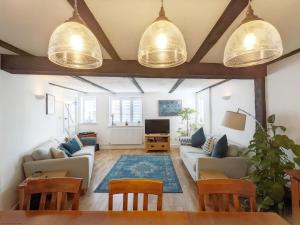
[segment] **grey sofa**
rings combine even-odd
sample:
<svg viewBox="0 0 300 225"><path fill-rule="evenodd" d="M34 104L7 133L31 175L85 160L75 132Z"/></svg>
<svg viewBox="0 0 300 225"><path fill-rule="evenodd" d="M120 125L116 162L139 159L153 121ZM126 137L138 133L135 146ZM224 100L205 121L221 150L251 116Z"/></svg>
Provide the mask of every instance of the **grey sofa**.
<svg viewBox="0 0 300 225"><path fill-rule="evenodd" d="M94 146L83 146L82 149L74 153L72 157L62 158L53 158L41 160L34 160L31 155L27 155L23 157L23 165L25 177L31 176L34 172L39 171L67 171L67 177L74 177L83 178L82 188L85 192L89 186L92 174L94 161ZM47 151L52 147L57 148L59 144L56 140L50 140L37 147L33 149L33 151L37 149Z"/></svg>
<svg viewBox="0 0 300 225"><path fill-rule="evenodd" d="M238 156L238 152L245 150L245 147L240 146L229 142L229 146L228 152L226 157L222 158L216 158L206 155L200 148L196 148L188 145L180 145L180 156L185 166L194 180L202 179L200 175L201 170L208 171L219 171L223 173L230 178L241 178L247 175L248 169L248 162L247 158Z"/></svg>

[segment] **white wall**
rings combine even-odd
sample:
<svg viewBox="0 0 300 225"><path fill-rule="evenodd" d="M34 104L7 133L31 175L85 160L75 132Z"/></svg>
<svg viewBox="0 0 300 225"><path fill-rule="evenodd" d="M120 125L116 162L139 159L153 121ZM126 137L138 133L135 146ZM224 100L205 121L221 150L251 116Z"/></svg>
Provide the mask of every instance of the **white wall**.
<svg viewBox="0 0 300 225"><path fill-rule="evenodd" d="M211 122L211 134L220 136L226 134L229 140L247 146L249 145L249 142L252 138L255 131L255 121L248 117L247 118L246 126L244 131L240 131L227 128L222 126L222 122L224 115L226 111L235 111L239 108L243 109L255 116L255 103L254 84L254 80L231 80L220 85L211 88L210 92L211 116L210 114ZM223 96L228 94L232 96L228 100L223 99ZM209 118L209 115L204 116Z"/></svg>
<svg viewBox="0 0 300 225"><path fill-rule="evenodd" d="M184 125L179 117L158 117L158 100L182 100L182 107L186 107L195 108L195 93L176 93L176 92L172 94L164 93L152 93L138 94L142 97L143 105L143 119L152 119L163 118L170 119L170 126L171 144L176 144L176 137L178 136L176 132L179 127ZM82 124L78 127L80 131L93 131L97 132L98 136L98 142L103 146L110 146L110 134L112 129L119 129L117 128L109 128L109 100L110 94L95 94L97 98L97 124ZM144 132L143 127L140 132Z"/></svg>
<svg viewBox="0 0 300 225"><path fill-rule="evenodd" d="M207 89L197 94L197 99L196 106L198 111L198 104L200 99L203 99L204 103L204 120L203 124L201 124L206 134L210 134L212 133L212 129L211 112L211 89Z"/></svg>
<svg viewBox="0 0 300 225"><path fill-rule="evenodd" d="M276 123L285 126L287 130L286 134L291 138L295 140L300 145L300 102L299 104L300 96L300 54L297 54L284 60L268 66L267 89L267 97L268 101L267 108L269 115L274 114L276 115Z"/></svg>
<svg viewBox="0 0 300 225"><path fill-rule="evenodd" d="M23 179L22 160L22 156L38 145L53 137L61 136L63 133L63 90L52 87L44 80L37 76L31 76L11 75L4 71L0 70L0 94L1 98L0 111L0 121L1 125L0 129L1 153L0 164L1 168L0 175L0 209L9 209L17 202L17 194L16 190L17 186ZM39 91L52 94L56 97L56 113L53 115L46 115L45 110L45 99L40 100L36 98L34 94Z"/></svg>

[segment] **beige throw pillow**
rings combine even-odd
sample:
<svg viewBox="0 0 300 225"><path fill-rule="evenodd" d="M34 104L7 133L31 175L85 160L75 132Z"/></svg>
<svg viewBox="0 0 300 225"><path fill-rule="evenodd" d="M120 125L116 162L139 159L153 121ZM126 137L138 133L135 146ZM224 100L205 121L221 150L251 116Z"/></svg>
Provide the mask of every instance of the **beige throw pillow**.
<svg viewBox="0 0 300 225"><path fill-rule="evenodd" d="M50 148L50 152L51 152L53 158L57 159L58 158L67 158L68 156L66 155L64 151L58 149L52 148Z"/></svg>
<svg viewBox="0 0 300 225"><path fill-rule="evenodd" d="M81 149L83 146L83 145L81 141L77 135L75 135L74 138L80 147Z"/></svg>
<svg viewBox="0 0 300 225"><path fill-rule="evenodd" d="M43 149L36 149L31 155L34 160L42 160L51 159L52 157L52 156L49 150Z"/></svg>

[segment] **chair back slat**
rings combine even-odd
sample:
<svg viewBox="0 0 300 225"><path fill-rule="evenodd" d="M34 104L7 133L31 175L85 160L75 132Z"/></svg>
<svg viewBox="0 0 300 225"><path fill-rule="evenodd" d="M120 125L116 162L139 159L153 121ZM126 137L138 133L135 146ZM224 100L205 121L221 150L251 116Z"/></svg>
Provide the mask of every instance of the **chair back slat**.
<svg viewBox="0 0 300 225"><path fill-rule="evenodd" d="M45 210L46 201L47 193L43 192L42 194L41 192L41 196L39 206L39 210Z"/></svg>
<svg viewBox="0 0 300 225"><path fill-rule="evenodd" d="M138 204L139 194L143 194L143 210L148 210L148 195L157 195L157 210L162 210L162 203L163 183L161 180L149 179L121 179L119 180L111 180L109 184L109 198L108 209L113 211L113 196L116 194L123 194L123 210L128 210L128 194L133 194L133 209L134 211L138 210Z"/></svg>
<svg viewBox="0 0 300 225"><path fill-rule="evenodd" d="M128 195L129 194L125 193L123 195L123 210L127 211L128 207Z"/></svg>
<svg viewBox="0 0 300 225"><path fill-rule="evenodd" d="M291 192L292 202L292 206L293 216L294 214L298 214L299 211L300 213L300 169L293 169L291 170L287 170L287 174L290 176L291 182Z"/></svg>
<svg viewBox="0 0 300 225"><path fill-rule="evenodd" d="M144 194L143 203L143 210L146 211L148 210L148 194Z"/></svg>
<svg viewBox="0 0 300 225"><path fill-rule="evenodd" d="M65 207L67 196L68 193L72 195L71 206L71 210L78 210L79 206L79 201L82 179L80 178L67 178L50 178L34 179L28 180L24 188L24 203L21 209L26 210L30 210L30 203L32 198L30 197L34 194L40 194L39 206L38 210L48 210L46 209L55 210L63 210ZM50 204L48 200L47 196L50 196Z"/></svg>
<svg viewBox="0 0 300 225"><path fill-rule="evenodd" d="M240 197L245 197L249 198L249 206L251 211L256 211L256 187L252 182L244 180L232 179L211 179L209 180L198 180L197 184L199 196L199 207L201 211L207 210L207 206L205 204L205 199L209 198L212 203L212 207L214 211L230 211L232 207L231 207L231 199L233 205L234 211L241 211Z"/></svg>
<svg viewBox="0 0 300 225"><path fill-rule="evenodd" d="M55 193L52 193L50 204L50 210L54 210L58 209L57 206L58 208L57 199L58 193L54 192Z"/></svg>
<svg viewBox="0 0 300 225"><path fill-rule="evenodd" d="M138 193L134 193L133 200L133 209L135 212L138 208Z"/></svg>

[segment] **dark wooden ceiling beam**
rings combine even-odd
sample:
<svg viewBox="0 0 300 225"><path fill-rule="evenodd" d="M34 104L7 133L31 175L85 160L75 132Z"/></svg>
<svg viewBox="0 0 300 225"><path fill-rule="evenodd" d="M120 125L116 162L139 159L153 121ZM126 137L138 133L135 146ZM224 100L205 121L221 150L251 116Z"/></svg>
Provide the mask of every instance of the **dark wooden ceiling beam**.
<svg viewBox="0 0 300 225"><path fill-rule="evenodd" d="M33 55L25 51L10 44L2 40L0 40L0 45L1 47L6 49L19 55L32 56L33 56Z"/></svg>
<svg viewBox="0 0 300 225"><path fill-rule="evenodd" d="M134 85L140 92L144 94L144 91L140 85L134 77L130 78L130 79Z"/></svg>
<svg viewBox="0 0 300 225"><path fill-rule="evenodd" d="M112 59L117 60L121 60L120 56L118 54L114 48L98 22L88 7L84 0L79 0L77 4L78 4L78 10L81 17L89 28L94 34L97 38L103 47L111 57ZM74 0L67 0L69 4L73 7L74 7Z"/></svg>
<svg viewBox="0 0 300 225"><path fill-rule="evenodd" d="M266 64L269 65L282 60L292 56L296 54L300 53L300 48L299 48L295 50L283 55L280 57Z"/></svg>
<svg viewBox="0 0 300 225"><path fill-rule="evenodd" d="M50 62L47 57L26 56L8 55L3 54L1 58L1 69L14 74L25 74L48 75L95 76L131 77L154 78L178 78L185 79L183 78L206 79L253 79L259 77L263 77L267 75L267 70L266 65L262 65L253 67L239 68L232 68L226 67L222 64L210 63L185 63L177 67L162 69L149 68L142 66L135 60L123 60L119 61L111 60L104 60L102 67L90 70L84 70L72 69L59 66Z"/></svg>
<svg viewBox="0 0 300 225"><path fill-rule="evenodd" d="M89 92L82 91L68 87L56 84L49 82L49 85L61 88L69 90L78 92L86 94Z"/></svg>
<svg viewBox="0 0 300 225"><path fill-rule="evenodd" d="M169 93L173 93L184 80L185 79L178 79L172 87L169 92Z"/></svg>
<svg viewBox="0 0 300 225"><path fill-rule="evenodd" d="M248 4L249 0L231 0L221 16L199 48L196 53L193 57L190 62L193 63L198 63L209 51L223 35L225 32L244 9ZM182 82L181 80L178 80L175 84L179 83L173 91L173 86L169 93L173 92Z"/></svg>
<svg viewBox="0 0 300 225"><path fill-rule="evenodd" d="M102 90L106 91L110 93L114 94L116 93L106 88L91 81L87 79L83 78L79 76L72 76L73 78L83 82L89 84Z"/></svg>
<svg viewBox="0 0 300 225"><path fill-rule="evenodd" d="M204 41L201 45L192 59L191 62L199 62L209 51L216 43L230 26L233 22L245 8L248 4L250 0L231 0L225 10Z"/></svg>
<svg viewBox="0 0 300 225"><path fill-rule="evenodd" d="M206 90L214 87L222 84L226 82L230 81L230 79L225 79L227 80L223 80L214 84L202 89L201 90L196 92L197 93L198 93L202 92Z"/></svg>

